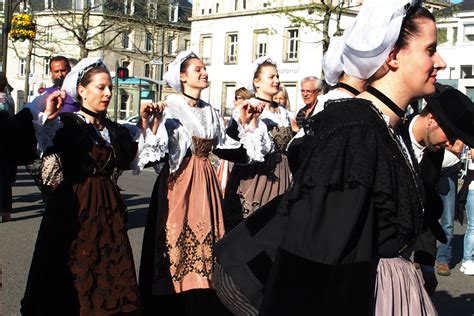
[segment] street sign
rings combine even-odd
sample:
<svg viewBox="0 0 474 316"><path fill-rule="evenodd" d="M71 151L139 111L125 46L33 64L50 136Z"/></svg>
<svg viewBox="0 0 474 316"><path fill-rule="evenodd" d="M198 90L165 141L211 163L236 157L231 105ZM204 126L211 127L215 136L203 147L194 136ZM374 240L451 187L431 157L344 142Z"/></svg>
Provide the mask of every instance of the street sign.
<svg viewBox="0 0 474 316"><path fill-rule="evenodd" d="M160 60L153 59L151 62L152 65L161 65L164 63Z"/></svg>

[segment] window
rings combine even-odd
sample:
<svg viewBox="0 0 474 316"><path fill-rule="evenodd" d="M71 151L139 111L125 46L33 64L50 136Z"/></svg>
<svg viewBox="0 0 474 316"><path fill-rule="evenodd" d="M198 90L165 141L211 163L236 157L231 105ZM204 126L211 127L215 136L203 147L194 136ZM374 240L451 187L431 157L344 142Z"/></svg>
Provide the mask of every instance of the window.
<svg viewBox="0 0 474 316"><path fill-rule="evenodd" d="M120 92L122 92L120 96L120 104L119 119L124 119L129 116L128 113L128 108L127 103L128 105L129 96L127 92L123 91Z"/></svg>
<svg viewBox="0 0 474 316"><path fill-rule="evenodd" d="M212 35L208 34L209 35L201 35L200 42L200 51L199 55L200 55L205 65L210 65L211 63L212 40Z"/></svg>
<svg viewBox="0 0 474 316"><path fill-rule="evenodd" d="M145 37L145 50L147 51L151 51L152 49L152 35L148 32L146 32Z"/></svg>
<svg viewBox="0 0 474 316"><path fill-rule="evenodd" d="M223 85L222 98L221 103L223 106L222 110L221 108L221 114L222 112L224 116L231 116L234 109L234 98L236 86L236 84L232 82L224 82Z"/></svg>
<svg viewBox="0 0 474 316"><path fill-rule="evenodd" d="M179 6L176 4L170 4L169 7L169 22L173 22L174 23L178 22L179 12Z"/></svg>
<svg viewBox="0 0 474 316"><path fill-rule="evenodd" d="M44 58L44 69L43 74L46 76L50 74L50 59L51 58L48 57Z"/></svg>
<svg viewBox="0 0 474 316"><path fill-rule="evenodd" d="M295 28L291 28L285 30L284 60L287 62L291 62L298 61L299 36L299 30Z"/></svg>
<svg viewBox="0 0 474 316"><path fill-rule="evenodd" d="M176 52L176 39L172 33L169 33L167 39L167 53L170 54L174 54L172 53Z"/></svg>
<svg viewBox="0 0 474 316"><path fill-rule="evenodd" d="M152 1L147 1L146 6L148 18L156 19L157 8L157 4Z"/></svg>
<svg viewBox="0 0 474 316"><path fill-rule="evenodd" d="M219 3L216 3L216 7L215 12L218 13L219 11Z"/></svg>
<svg viewBox="0 0 474 316"><path fill-rule="evenodd" d="M25 70L26 64L25 59L21 58L19 61L19 75L22 77L26 76L25 75Z"/></svg>
<svg viewBox="0 0 474 316"><path fill-rule="evenodd" d="M237 11L238 9L238 0L235 0L234 5L234 11Z"/></svg>
<svg viewBox="0 0 474 316"><path fill-rule="evenodd" d="M474 87L466 87L466 94L471 100L472 101L474 102Z"/></svg>
<svg viewBox="0 0 474 316"><path fill-rule="evenodd" d="M144 66L144 77L150 78L152 77L152 73L150 64L149 63L145 63Z"/></svg>
<svg viewBox="0 0 474 316"><path fill-rule="evenodd" d="M242 4L242 8L245 9L246 9L246 0L243 0Z"/></svg>
<svg viewBox="0 0 474 316"><path fill-rule="evenodd" d="M133 0L124 0L124 14L127 15L133 15L135 11L135 5Z"/></svg>
<svg viewBox="0 0 474 316"><path fill-rule="evenodd" d="M185 50L189 50L190 48L190 40L186 39L184 41L184 48Z"/></svg>
<svg viewBox="0 0 474 316"><path fill-rule="evenodd" d="M253 56L255 60L256 59L262 56L266 56L267 52L268 34L267 30L258 30L254 32L254 52Z"/></svg>
<svg viewBox="0 0 474 316"><path fill-rule="evenodd" d="M457 40L458 36L458 29L457 27L453 27L453 45L456 45L458 38Z"/></svg>
<svg viewBox="0 0 474 316"><path fill-rule="evenodd" d="M125 49L129 49L130 47L130 31L124 31L122 34L122 47Z"/></svg>
<svg viewBox="0 0 474 316"><path fill-rule="evenodd" d="M46 26L45 29L45 41L46 43L50 43L52 40L52 26Z"/></svg>
<svg viewBox="0 0 474 316"><path fill-rule="evenodd" d="M460 78L463 79L470 79L474 78L473 71L473 66L471 65L463 65L459 68L461 69L461 73Z"/></svg>
<svg viewBox="0 0 474 316"><path fill-rule="evenodd" d="M448 40L447 32L447 28L439 28L437 32L437 40L439 44L442 44L447 42Z"/></svg>
<svg viewBox="0 0 474 316"><path fill-rule="evenodd" d="M232 64L237 63L237 59L238 41L238 34L236 33L228 33L226 37L226 56L225 63Z"/></svg>
<svg viewBox="0 0 474 316"><path fill-rule="evenodd" d="M4 0L0 0L0 12L3 13L4 11Z"/></svg>
<svg viewBox="0 0 474 316"><path fill-rule="evenodd" d="M45 9L53 9L53 0L45 0Z"/></svg>
<svg viewBox="0 0 474 316"><path fill-rule="evenodd" d="M470 42L474 41L474 24L468 24L464 25L464 38L465 36L464 42Z"/></svg>

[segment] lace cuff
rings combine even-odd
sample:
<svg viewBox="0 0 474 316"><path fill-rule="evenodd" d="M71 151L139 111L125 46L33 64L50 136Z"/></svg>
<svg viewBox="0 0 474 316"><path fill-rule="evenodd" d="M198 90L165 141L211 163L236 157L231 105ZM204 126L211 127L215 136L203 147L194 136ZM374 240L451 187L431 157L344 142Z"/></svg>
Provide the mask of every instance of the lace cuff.
<svg viewBox="0 0 474 316"><path fill-rule="evenodd" d="M268 132L266 124L263 121L259 120L256 128L252 131L243 126L240 122L239 117L240 109L235 109L232 115L233 118L237 123L240 141L240 142L246 150L249 164L257 162L263 162L266 154L272 153L274 149L273 142Z"/></svg>
<svg viewBox="0 0 474 316"><path fill-rule="evenodd" d="M30 111L33 117L32 121L34 128L35 132L35 136L37 140L37 154L41 157L47 148L52 146L54 137L58 129L62 128L63 125L58 116L54 120L48 121L46 116L42 111L39 105L28 104L27 107Z"/></svg>
<svg viewBox="0 0 474 316"><path fill-rule="evenodd" d="M158 161L165 156L168 151L168 138L166 130L164 127L164 124L160 124L156 135L149 129L146 130L146 137L141 132L138 141L138 149L137 154L135 159L132 163L131 169L135 175L139 174L147 164L153 162Z"/></svg>

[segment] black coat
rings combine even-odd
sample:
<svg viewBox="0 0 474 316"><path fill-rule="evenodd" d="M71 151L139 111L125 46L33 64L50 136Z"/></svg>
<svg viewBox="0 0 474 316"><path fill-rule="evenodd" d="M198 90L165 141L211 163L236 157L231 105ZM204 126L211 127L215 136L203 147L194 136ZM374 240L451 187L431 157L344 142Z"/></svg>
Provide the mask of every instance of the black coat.
<svg viewBox="0 0 474 316"><path fill-rule="evenodd" d="M0 110L0 147L1 151L0 160L1 165L6 162L15 165L23 165L30 164L36 157L36 141L31 112L26 108L18 113L13 118L6 112Z"/></svg>
<svg viewBox="0 0 474 316"><path fill-rule="evenodd" d="M288 217L288 224L266 283L261 315L279 315L304 314L309 310L335 315L348 314L367 315L372 313L375 283L375 273L379 258L390 258L407 255L406 251L411 249L420 232L421 222L421 204L422 186L400 149L400 145L372 103L361 99L345 99L334 101L322 112L308 120L305 139L300 154L300 168L295 176L293 186L283 199L278 211Z"/></svg>
<svg viewBox="0 0 474 316"><path fill-rule="evenodd" d="M444 149L434 152L426 149L419 164L415 157L409 134L409 125L415 116L411 116L399 126L398 132L402 137L410 153L413 164L422 179L424 188L424 202L425 210L423 216L423 231L416 243L414 261L424 265L434 266L436 255L436 240L446 243L447 239L443 229L438 222L443 212L443 204L437 188L440 177L443 159L445 150Z"/></svg>

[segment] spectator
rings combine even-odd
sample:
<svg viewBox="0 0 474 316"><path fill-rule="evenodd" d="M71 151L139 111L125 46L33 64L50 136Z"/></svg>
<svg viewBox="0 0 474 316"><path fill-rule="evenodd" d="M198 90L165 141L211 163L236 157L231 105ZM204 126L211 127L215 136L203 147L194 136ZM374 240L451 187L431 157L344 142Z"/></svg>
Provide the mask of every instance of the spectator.
<svg viewBox="0 0 474 316"><path fill-rule="evenodd" d="M304 120L312 115L317 103L317 98L321 90L322 84L321 80L314 76L309 76L301 79L300 89L301 95L303 99L305 106L298 111L296 115L296 122L298 127L302 128Z"/></svg>
<svg viewBox="0 0 474 316"><path fill-rule="evenodd" d="M459 193L459 207L461 212L466 212L467 218L467 226L464 237L463 256L462 265L461 263L460 271L466 275L474 276L474 180L474 149L472 146L469 151L468 170L466 176L465 176L463 185Z"/></svg>
<svg viewBox="0 0 474 316"><path fill-rule="evenodd" d="M53 85L49 87L44 90L43 94L34 99L31 103L36 107L36 104L44 104L44 100L51 92L57 91L61 89L65 78L70 71L71 71L71 67L69 61L66 57L62 56L54 56L50 61L50 69L51 77ZM80 103L73 100L71 96L67 95L66 96L61 112L74 112L79 111L80 107Z"/></svg>
<svg viewBox="0 0 474 316"><path fill-rule="evenodd" d="M444 231L438 221L443 213L443 205L450 217L454 218L454 205L455 191L452 196L453 200L449 201L448 197L440 196L437 190L446 191L455 187L453 182L443 185L440 180L443 160L450 151L460 152L462 145L457 139L470 143L469 131L474 129L474 123L460 120L457 115L461 113L465 116L470 117L474 111L465 100L466 96L459 91L447 86L437 85L437 95L426 98L427 104L420 114L409 117L399 128L399 132L403 137L412 158L413 165L422 179L425 191L423 221L423 230L415 245L414 261L421 266L422 272L425 282L425 287L430 294L434 293L437 283L436 276L434 272L436 253L436 239L445 244L451 240L445 236L450 233ZM445 272L438 263L437 269L442 271L446 275L449 271L449 266ZM457 172L453 172L454 176L457 183Z"/></svg>
<svg viewBox="0 0 474 316"><path fill-rule="evenodd" d="M289 98L288 93L284 85L280 84L279 91L273 98L273 101L285 108L290 118L291 126L293 133L297 133L299 129L299 128L296 122L296 117L294 113L290 110L290 102Z"/></svg>
<svg viewBox="0 0 474 316"><path fill-rule="evenodd" d="M0 214L3 223L11 220L12 202L12 185L15 180L17 170L16 165L11 159L3 159L3 156L0 161ZM8 81L4 73L0 71L0 115L10 118L13 118L15 111L15 104L7 88L9 86Z"/></svg>

